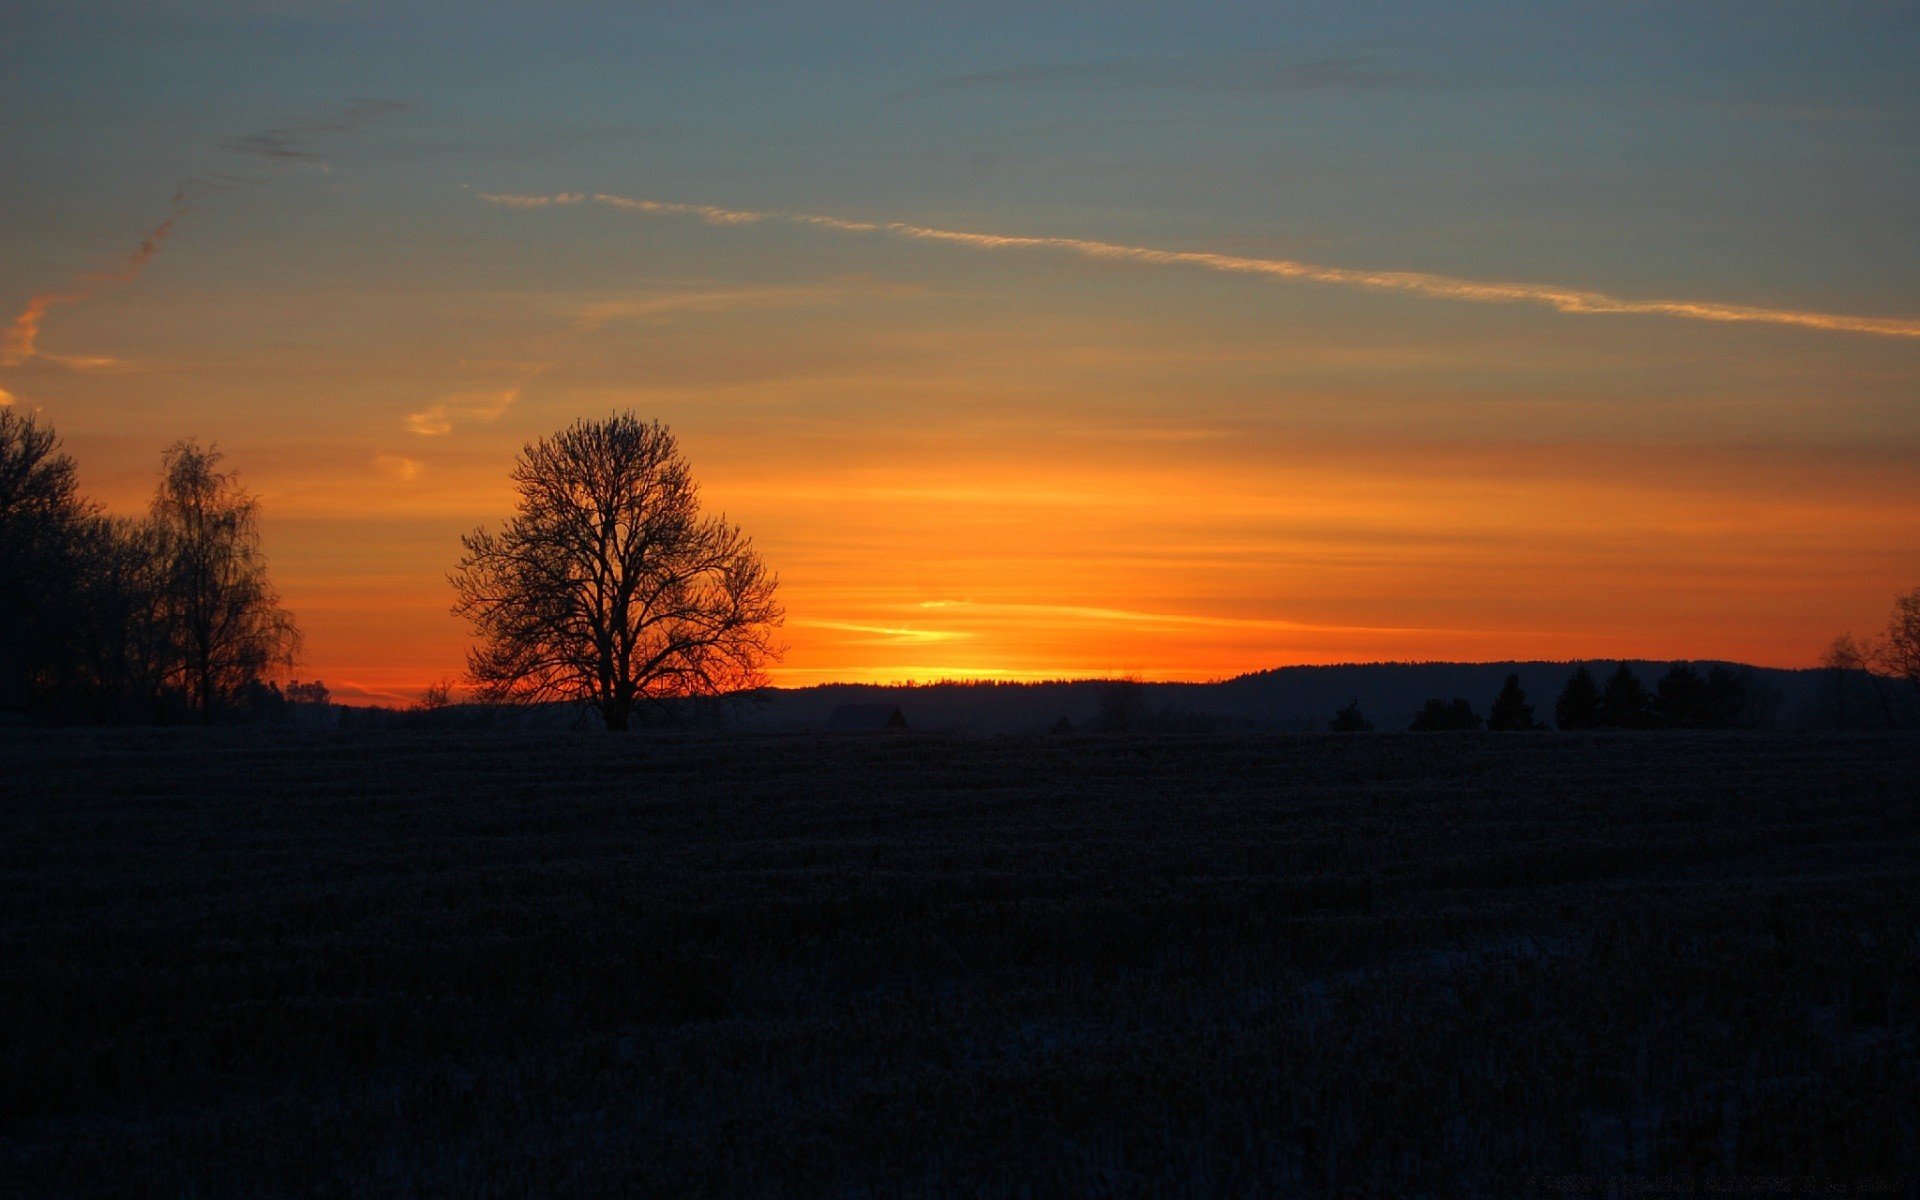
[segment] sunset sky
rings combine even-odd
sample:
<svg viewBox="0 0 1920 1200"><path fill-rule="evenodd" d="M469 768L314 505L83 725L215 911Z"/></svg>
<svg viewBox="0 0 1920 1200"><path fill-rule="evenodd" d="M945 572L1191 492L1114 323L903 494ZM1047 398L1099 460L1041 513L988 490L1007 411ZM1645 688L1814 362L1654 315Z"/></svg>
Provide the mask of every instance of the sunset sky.
<svg viewBox="0 0 1920 1200"><path fill-rule="evenodd" d="M271 574L307 637L299 678L324 678L340 699L401 701L462 668L468 632L448 611L459 534L512 511L508 470L523 443L623 408L672 427L711 508L742 526L781 578L789 649L775 682L1116 675L1199 680L1292 663L1634 656L1810 666L1836 633L1877 631L1895 594L1920 584L1920 6L1888 3L1294 4L876 4L66 3L9 0L0 31L0 402L41 414L79 464L82 488L116 512L142 511L170 441L215 441L260 501Z"/></svg>

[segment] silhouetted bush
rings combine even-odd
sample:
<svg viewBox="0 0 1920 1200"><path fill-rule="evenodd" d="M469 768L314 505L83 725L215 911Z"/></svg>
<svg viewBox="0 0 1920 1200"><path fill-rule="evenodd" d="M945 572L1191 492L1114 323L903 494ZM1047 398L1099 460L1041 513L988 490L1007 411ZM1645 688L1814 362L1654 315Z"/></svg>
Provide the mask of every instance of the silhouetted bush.
<svg viewBox="0 0 1920 1200"><path fill-rule="evenodd" d="M1436 698L1430 698L1415 716L1408 730L1415 732L1460 731L1474 731L1479 729L1483 723L1481 718L1473 712L1469 701L1463 698L1456 698L1449 703Z"/></svg>
<svg viewBox="0 0 1920 1200"><path fill-rule="evenodd" d="M1330 731L1338 733L1367 732L1374 730L1374 726L1361 712L1356 699L1338 710L1329 724Z"/></svg>

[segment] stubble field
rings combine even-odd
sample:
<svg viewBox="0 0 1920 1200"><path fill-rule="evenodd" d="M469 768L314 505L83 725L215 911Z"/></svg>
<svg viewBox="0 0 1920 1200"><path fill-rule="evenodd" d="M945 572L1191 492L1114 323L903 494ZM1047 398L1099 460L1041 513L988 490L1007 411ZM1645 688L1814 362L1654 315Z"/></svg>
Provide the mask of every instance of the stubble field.
<svg viewBox="0 0 1920 1200"><path fill-rule="evenodd" d="M0 746L0 1178L18 1195L631 1195L1638 1194L1648 1180L1689 1193L1905 1195L1920 1172L1920 739L1735 735L1425 735L962 739L933 736L694 738L146 731L10 731Z"/></svg>

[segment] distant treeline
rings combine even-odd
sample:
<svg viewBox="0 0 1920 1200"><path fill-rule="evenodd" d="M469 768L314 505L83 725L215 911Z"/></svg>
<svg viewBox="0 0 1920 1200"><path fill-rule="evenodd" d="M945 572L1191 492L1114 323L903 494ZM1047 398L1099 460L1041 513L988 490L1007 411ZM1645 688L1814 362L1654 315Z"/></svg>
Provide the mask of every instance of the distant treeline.
<svg viewBox="0 0 1920 1200"><path fill-rule="evenodd" d="M835 707L850 704L897 703L912 730L983 734L1327 732L1335 710L1351 710L1343 729L1677 729L1748 728L1877 730L1920 726L1920 704L1903 701L1903 694L1920 701L1920 689L1879 671L1771 668L1724 662L1605 662L1381 663L1280 667L1207 683L1085 679L1029 682L955 681L912 684L831 684L766 690L763 705L740 718L747 729L794 732L826 728ZM1563 721L1557 700L1570 689Z"/></svg>
<svg viewBox="0 0 1920 1200"><path fill-rule="evenodd" d="M1577 666L1555 700L1552 727L1562 730L1611 729L1765 729L1775 725L1782 698L1778 690L1757 679L1751 668L1715 663L1702 670L1686 661L1673 663L1650 693L1630 665L1622 662L1601 685L1585 665ZM1413 732L1546 730L1551 726L1537 718L1516 673L1511 673L1482 719L1467 698L1428 699L1408 727ZM1335 714L1328 727L1335 732L1357 732L1373 728L1354 701Z"/></svg>
<svg viewBox="0 0 1920 1200"><path fill-rule="evenodd" d="M219 450L184 439L167 448L150 510L144 518L111 517L78 493L73 460L58 451L54 432L9 409L0 409L0 713L53 721L129 722L232 721L284 711L287 700L268 676L294 662L300 635L269 581L258 537L256 502L220 464Z"/></svg>

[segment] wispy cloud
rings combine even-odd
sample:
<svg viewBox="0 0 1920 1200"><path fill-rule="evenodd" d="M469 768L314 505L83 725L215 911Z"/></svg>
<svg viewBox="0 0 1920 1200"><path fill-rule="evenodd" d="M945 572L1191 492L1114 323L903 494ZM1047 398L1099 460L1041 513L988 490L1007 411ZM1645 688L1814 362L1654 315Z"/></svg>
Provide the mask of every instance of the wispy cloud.
<svg viewBox="0 0 1920 1200"><path fill-rule="evenodd" d="M354 99L338 115L324 120L297 122L228 140L222 147L264 164L294 162L323 166L323 155L309 146L305 139L318 135L351 133L377 118L410 109L412 104L397 100ZM170 202L172 212L142 238L136 248L115 265L83 273L80 279L89 284L127 284L133 282L160 251L180 218L193 208L194 195L201 192L222 192L264 184L264 177L213 173L189 176L177 181ZM76 304L91 298L91 290L44 291L31 297L0 343L0 366L17 367L38 355L38 336L48 310L55 306Z"/></svg>
<svg viewBox="0 0 1920 1200"><path fill-rule="evenodd" d="M317 135L348 134L379 118L411 110L412 103L391 99L359 98L350 101L340 113L328 119L297 121L229 139L222 144L222 149L268 163L320 163L325 156L310 146L309 140Z"/></svg>
<svg viewBox="0 0 1920 1200"><path fill-rule="evenodd" d="M1160 613L1090 606L976 602L960 600L921 601L919 608L956 610L1016 616L1026 619L1056 619L1107 622L1141 626L1168 626L1325 633L1416 633L1433 631L1423 628L1305 623L1273 619L1221 617L1193 614Z"/></svg>
<svg viewBox="0 0 1920 1200"><path fill-rule="evenodd" d="M377 454L374 458L374 464L383 474L401 482L411 482L418 478L424 469L424 465L418 460L399 455L387 454Z"/></svg>
<svg viewBox="0 0 1920 1200"><path fill-rule="evenodd" d="M1637 315L1725 323L1755 323L1898 338L1920 338L1920 318L1879 317L1740 305L1689 299L1638 300L1556 284L1488 281L1420 272L1364 270L1289 260L1163 249L1067 237L1000 235L936 228L901 222L862 222L815 214L748 211L632 198L598 192L591 198L599 204L638 213L693 216L719 226L780 222L846 233L871 234L955 244L986 250L1041 250L1062 251L1097 260L1200 269L1470 303L1541 305L1569 315ZM524 208L536 196L482 195L491 203Z"/></svg>
<svg viewBox="0 0 1920 1200"><path fill-rule="evenodd" d="M87 292L39 293L30 298L22 311L11 324L0 348L0 366L12 367L20 365L34 357L37 352L37 339L47 311L57 305L77 303L87 298Z"/></svg>
<svg viewBox="0 0 1920 1200"><path fill-rule="evenodd" d="M496 205L515 208L541 208L551 206L566 206L580 203L586 199L585 195L580 193L561 193L549 196L543 195L522 195L478 193L480 199Z"/></svg>
<svg viewBox="0 0 1920 1200"><path fill-rule="evenodd" d="M144 237L137 248L116 267L87 273L82 277L90 282L109 283L128 283L136 279L161 248L181 214L177 212L160 223Z"/></svg>
<svg viewBox="0 0 1920 1200"><path fill-rule="evenodd" d="M169 370L169 366L147 362L133 361L112 356L94 355L66 355L41 352L34 356L43 361L55 364L69 370L85 374L116 375L150 374Z"/></svg>
<svg viewBox="0 0 1920 1200"><path fill-rule="evenodd" d="M451 432L457 421L474 420L494 422L518 401L522 388L517 386L499 390L464 392L406 417L406 426L411 432L424 436L440 436Z"/></svg>
<svg viewBox="0 0 1920 1200"><path fill-rule="evenodd" d="M1098 63L1057 63L1029 64L993 71L947 76L913 85L890 94L889 99L902 100L999 91L1065 91L1228 92L1272 94L1331 89L1377 89L1415 82L1411 75L1377 66L1364 59L1343 58L1301 62L1258 57L1215 59L1161 59Z"/></svg>
<svg viewBox="0 0 1920 1200"><path fill-rule="evenodd" d="M11 393L0 387L0 407L10 407L16 403L16 397Z"/></svg>
<svg viewBox="0 0 1920 1200"><path fill-rule="evenodd" d="M797 619L788 623L794 626L874 635L873 640L863 644L906 644L953 641L975 637L973 632L950 630L930 630L826 620Z"/></svg>

